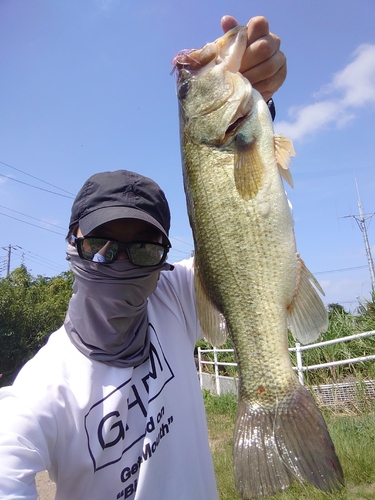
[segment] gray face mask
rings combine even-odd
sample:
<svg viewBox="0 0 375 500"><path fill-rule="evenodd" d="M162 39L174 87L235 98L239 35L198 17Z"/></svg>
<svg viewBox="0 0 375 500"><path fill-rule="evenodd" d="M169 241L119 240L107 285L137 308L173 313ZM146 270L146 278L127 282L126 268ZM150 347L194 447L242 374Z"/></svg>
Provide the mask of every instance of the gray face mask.
<svg viewBox="0 0 375 500"><path fill-rule="evenodd" d="M174 267L166 263L159 266L147 267L134 266L129 260L119 260L107 265L81 259L73 246L68 245L67 258L75 277L73 288L73 295L70 302L64 325L71 342L86 356L113 366L126 367L139 365L146 359L149 353L148 323L147 312L147 299L156 288L161 270L170 270Z"/></svg>

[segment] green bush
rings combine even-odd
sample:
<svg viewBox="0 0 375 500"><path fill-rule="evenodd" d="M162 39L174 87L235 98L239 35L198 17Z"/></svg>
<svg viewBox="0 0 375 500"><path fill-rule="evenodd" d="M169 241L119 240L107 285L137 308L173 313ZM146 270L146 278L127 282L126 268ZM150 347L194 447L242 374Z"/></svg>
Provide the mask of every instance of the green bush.
<svg viewBox="0 0 375 500"><path fill-rule="evenodd" d="M24 363L30 359L45 342L50 333L60 327L63 322L72 291L73 275L70 270L55 277L47 278L42 276L34 277L29 273L26 267L22 265L11 273L8 277L0 279L0 372L2 376L0 382L1 386L10 384Z"/></svg>

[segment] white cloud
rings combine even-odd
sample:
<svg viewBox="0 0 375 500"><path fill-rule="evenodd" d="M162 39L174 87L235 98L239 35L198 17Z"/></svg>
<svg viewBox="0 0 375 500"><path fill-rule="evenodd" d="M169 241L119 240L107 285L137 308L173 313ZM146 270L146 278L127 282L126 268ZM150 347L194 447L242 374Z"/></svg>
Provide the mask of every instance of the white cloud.
<svg viewBox="0 0 375 500"><path fill-rule="evenodd" d="M317 102L301 107L293 107L288 111L292 121L282 121L277 123L275 127L276 131L285 135L293 140L298 140L328 125L334 125L339 128L344 126L348 121L354 119L356 109L370 104L375 104L375 45L363 44L358 47L354 54L355 59L342 70L334 75L331 83L325 86L314 96ZM332 97L324 99L327 95Z"/></svg>
<svg viewBox="0 0 375 500"><path fill-rule="evenodd" d="M355 53L356 59L340 72L335 75L332 84L332 88L344 91L344 96L341 103L345 106L361 107L371 102L375 103L375 45L364 44L358 47Z"/></svg>

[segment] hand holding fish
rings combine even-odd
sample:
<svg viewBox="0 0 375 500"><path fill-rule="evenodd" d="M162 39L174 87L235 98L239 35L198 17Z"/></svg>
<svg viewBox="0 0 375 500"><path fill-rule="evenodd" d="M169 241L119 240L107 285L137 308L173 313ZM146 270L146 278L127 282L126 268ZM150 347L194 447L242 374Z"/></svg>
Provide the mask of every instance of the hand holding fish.
<svg viewBox="0 0 375 500"><path fill-rule="evenodd" d="M272 96L281 86L285 80L287 72L286 59L285 55L280 50L280 39L277 35L270 33L267 19L261 16L257 16L250 19L247 25L248 40L247 47L243 57L240 69L241 73L249 80L251 84L262 96L265 101L268 101ZM221 23L222 28L225 33L239 24L232 16L227 15L222 18Z"/></svg>

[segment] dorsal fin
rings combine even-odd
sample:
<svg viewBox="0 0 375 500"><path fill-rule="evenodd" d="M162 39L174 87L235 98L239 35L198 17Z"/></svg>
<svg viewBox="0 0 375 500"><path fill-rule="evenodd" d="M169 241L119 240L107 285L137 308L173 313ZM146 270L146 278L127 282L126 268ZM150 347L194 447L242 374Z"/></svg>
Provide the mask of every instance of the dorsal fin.
<svg viewBox="0 0 375 500"><path fill-rule="evenodd" d="M280 174L293 189L294 185L291 173L289 169L290 160L291 156L296 156L292 141L284 136L275 134L274 137L275 155Z"/></svg>

